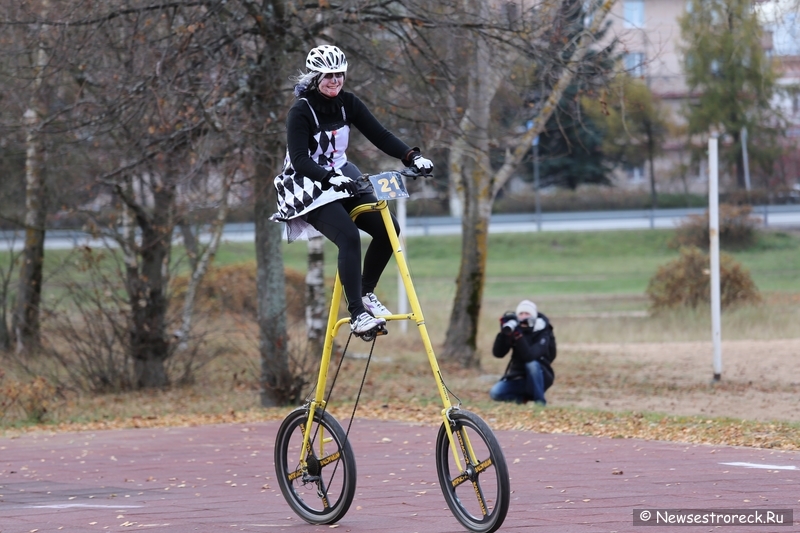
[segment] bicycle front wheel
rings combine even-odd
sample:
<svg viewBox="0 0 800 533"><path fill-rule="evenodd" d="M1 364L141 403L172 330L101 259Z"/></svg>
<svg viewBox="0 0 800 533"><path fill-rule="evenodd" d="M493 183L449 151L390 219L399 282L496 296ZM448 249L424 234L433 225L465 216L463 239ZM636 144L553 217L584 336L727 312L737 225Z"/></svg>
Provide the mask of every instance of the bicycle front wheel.
<svg viewBox="0 0 800 533"><path fill-rule="evenodd" d="M351 446L340 424L327 412L315 411L306 453L302 453L304 434L309 412L304 406L293 411L284 419L277 433L274 454L274 459L278 483L287 502L302 519L312 524L333 524L346 514L354 497L356 485L356 465Z"/></svg>
<svg viewBox="0 0 800 533"><path fill-rule="evenodd" d="M470 531L482 533L494 532L501 526L507 514L510 498L510 488L508 471L504 456L496 438L486 423L477 415L468 411L458 410L451 413L450 418L453 422L451 427L460 462L461 470L457 467L444 423L439 429L436 446L436 463L439 480L446 502L457 520Z"/></svg>

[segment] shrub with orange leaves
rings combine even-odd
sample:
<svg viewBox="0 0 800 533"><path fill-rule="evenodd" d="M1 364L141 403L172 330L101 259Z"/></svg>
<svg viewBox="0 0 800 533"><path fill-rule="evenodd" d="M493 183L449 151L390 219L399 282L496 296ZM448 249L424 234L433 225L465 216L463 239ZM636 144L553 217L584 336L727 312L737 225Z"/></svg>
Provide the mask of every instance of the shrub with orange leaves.
<svg viewBox="0 0 800 533"><path fill-rule="evenodd" d="M676 307L688 307L695 308L702 303L710 303L710 260L708 255L696 247L683 247L680 251L680 258L660 267L649 283L646 292L650 300L651 310L655 312ZM720 274L721 306L725 308L737 304L757 303L761 301L759 292L748 271L745 269L728 254L722 253L720 259Z"/></svg>

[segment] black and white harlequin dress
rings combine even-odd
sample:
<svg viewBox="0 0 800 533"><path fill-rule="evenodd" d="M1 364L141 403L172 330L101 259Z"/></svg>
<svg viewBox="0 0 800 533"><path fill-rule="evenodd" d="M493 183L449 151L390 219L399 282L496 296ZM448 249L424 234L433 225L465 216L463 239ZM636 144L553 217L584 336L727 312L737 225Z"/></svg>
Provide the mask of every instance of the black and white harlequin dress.
<svg viewBox="0 0 800 533"><path fill-rule="evenodd" d="M332 188L297 172L293 167L287 150L282 172L274 180L278 198L278 212L271 218L287 223L287 237L290 242L305 235L310 236L316 232L302 217L309 212L323 205L350 196L346 191L336 191ZM308 104L317 128L309 147L309 156L321 167L329 171L341 168L347 162L346 149L349 143L350 128L346 121L346 113L344 107L340 108L345 123L333 129L321 129L318 117L312 106Z"/></svg>
<svg viewBox="0 0 800 533"><path fill-rule="evenodd" d="M409 164L406 160L413 150L383 126L354 94L344 91L334 100L328 100L313 90L304 93L304 97L294 103L287 121L287 154L282 173L274 179L278 200L278 211L271 219L287 223L287 236L290 242L298 238L315 234L316 230L306 223L304 215L321 206L348 197L348 193L335 191L326 182L326 177L331 170L341 169L347 162L346 150L350 140L351 126L356 128L375 146L386 154Z"/></svg>

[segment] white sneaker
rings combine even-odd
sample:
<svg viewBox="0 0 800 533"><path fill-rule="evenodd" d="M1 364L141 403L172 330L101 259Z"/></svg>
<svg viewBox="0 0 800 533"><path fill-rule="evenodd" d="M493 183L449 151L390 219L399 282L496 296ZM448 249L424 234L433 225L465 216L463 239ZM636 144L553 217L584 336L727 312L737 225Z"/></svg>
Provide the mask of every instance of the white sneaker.
<svg viewBox="0 0 800 533"><path fill-rule="evenodd" d="M382 325L383 325L387 322L381 318L376 318L365 312L361 312L355 319L351 320L350 328L353 333L362 334Z"/></svg>
<svg viewBox="0 0 800 533"><path fill-rule="evenodd" d="M393 314L387 309L377 298L374 293L371 292L362 297L362 301L367 311L375 317L389 316Z"/></svg>

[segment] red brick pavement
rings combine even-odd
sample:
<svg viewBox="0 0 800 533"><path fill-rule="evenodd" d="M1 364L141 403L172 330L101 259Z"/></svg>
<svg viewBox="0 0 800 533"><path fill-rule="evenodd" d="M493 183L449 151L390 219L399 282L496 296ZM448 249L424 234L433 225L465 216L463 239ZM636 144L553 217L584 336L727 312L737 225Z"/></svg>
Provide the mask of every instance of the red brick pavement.
<svg viewBox="0 0 800 533"><path fill-rule="evenodd" d="M285 531L298 533L332 531L363 533L463 532L448 510L438 486L432 450L438 428L393 422L356 419L350 434L357 459L358 489L349 513L335 526L312 526L297 518L284 501L273 475L272 454L277 422L178 428L112 430L61 434L32 434L0 441L0 533L71 533L148 531L178 533L191 532ZM642 531L631 522L633 508L800 508L800 453L717 446L502 431L497 433L509 465L512 496L509 514L501 531L562 532ZM800 512L795 512L795 527L753 527L761 532L797 530ZM722 464L736 462L769 465L780 468L754 468ZM709 531L714 529L690 527L679 531Z"/></svg>

